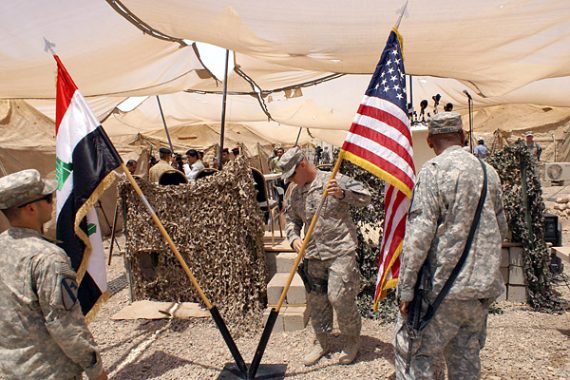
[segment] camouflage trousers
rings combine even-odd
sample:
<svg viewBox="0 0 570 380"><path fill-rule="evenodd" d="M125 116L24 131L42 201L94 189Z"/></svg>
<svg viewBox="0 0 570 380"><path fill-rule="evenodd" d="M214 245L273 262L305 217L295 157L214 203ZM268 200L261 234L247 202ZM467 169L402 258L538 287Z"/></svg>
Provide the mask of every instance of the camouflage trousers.
<svg viewBox="0 0 570 380"><path fill-rule="evenodd" d="M359 337L361 328L361 317L356 304L356 298L359 288L359 272L354 255L345 255L334 259L322 260L308 260L308 274L315 282L321 282L328 277L328 290L326 294L313 291L308 294L308 304L310 311L311 323L316 334L331 332L333 322L333 308L336 313L340 330L343 335L351 337Z"/></svg>
<svg viewBox="0 0 570 380"><path fill-rule="evenodd" d="M441 304L434 317L420 334L420 336L412 341L410 367L407 374L406 369L410 341L405 319L400 314L396 326L395 349L396 380L411 379L433 379L438 360L443 356L447 366L448 378L452 380L457 379L467 380L472 379L480 379L480 350L484 347L489 303L487 300L446 300Z"/></svg>

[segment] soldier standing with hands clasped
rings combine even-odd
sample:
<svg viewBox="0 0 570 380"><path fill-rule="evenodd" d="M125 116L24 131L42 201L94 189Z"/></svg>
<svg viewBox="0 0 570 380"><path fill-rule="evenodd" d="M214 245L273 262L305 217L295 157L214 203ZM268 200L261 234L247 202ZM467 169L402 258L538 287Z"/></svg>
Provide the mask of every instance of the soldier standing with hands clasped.
<svg viewBox="0 0 570 380"><path fill-rule="evenodd" d="M329 334L332 330L333 316L333 307L338 317L338 323L345 342L339 361L340 364L349 364L354 361L358 353L360 342L361 319L356 303L356 297L359 290L359 272L356 260L356 249L357 245L356 228L352 221L349 211L349 206L364 207L372 200L369 191L360 183L346 176L340 174L328 184L329 197L325 200L313 233L306 248L306 258L303 265L305 279L310 289L308 296L308 304L312 325L316 335L316 341L310 352L304 356L304 365L312 365L329 352ZM330 173L317 170L315 166L309 162L297 146L288 150L279 161L282 172L282 179L286 182L292 182L297 185L292 192L285 212L287 238L292 247L298 252L302 245L301 231L303 227L306 232L321 200Z"/></svg>
<svg viewBox="0 0 570 380"><path fill-rule="evenodd" d="M57 186L57 182L42 179L38 170L28 169L0 178L0 208L9 220L12 227L0 235L0 318L0 378L7 379L59 380L80 379L84 371L89 379L107 380L95 342L85 323L77 297L76 273L71 268L68 257L63 250L47 240L42 234L43 224L51 219L53 194Z"/></svg>
<svg viewBox="0 0 570 380"><path fill-rule="evenodd" d="M396 379L433 379L434 363L443 355L446 361L449 379L480 379L480 354L485 342L488 307L505 289L500 269L502 241L508 229L502 201L502 194L499 176L493 168L462 149L464 138L460 114L445 111L433 117L429 123L427 143L438 155L424 164L417 177L407 222L398 287L400 314L396 328L395 349ZM409 314L420 315L418 328L412 328L413 324L406 320ZM418 299L430 305L433 313L427 312L431 308L415 309Z"/></svg>

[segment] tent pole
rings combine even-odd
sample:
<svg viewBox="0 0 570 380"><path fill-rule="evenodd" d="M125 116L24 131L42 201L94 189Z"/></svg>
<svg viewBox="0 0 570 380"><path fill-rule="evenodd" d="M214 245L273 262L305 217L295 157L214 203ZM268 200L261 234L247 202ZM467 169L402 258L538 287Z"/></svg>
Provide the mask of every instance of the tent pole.
<svg viewBox="0 0 570 380"><path fill-rule="evenodd" d="M410 88L409 95L410 97L409 102L410 106L408 110L409 113L409 117L412 121L413 123L414 106L413 91L413 76L411 75L409 75L409 90Z"/></svg>
<svg viewBox="0 0 570 380"><path fill-rule="evenodd" d="M294 146L298 146L299 141L302 130L302 127L300 127L299 130Z"/></svg>
<svg viewBox="0 0 570 380"><path fill-rule="evenodd" d="M222 157L222 151L224 147L225 120L226 107L227 89L228 68L229 60L229 51L230 50L226 49L225 65L224 78L224 84L222 105L221 124L220 141L218 155L218 170L222 170L223 166Z"/></svg>
<svg viewBox="0 0 570 380"><path fill-rule="evenodd" d="M174 150L169 133L165 119L163 112L163 111L160 100L158 94L156 97L160 113L165 131L168 141L171 152L174 154Z"/></svg>

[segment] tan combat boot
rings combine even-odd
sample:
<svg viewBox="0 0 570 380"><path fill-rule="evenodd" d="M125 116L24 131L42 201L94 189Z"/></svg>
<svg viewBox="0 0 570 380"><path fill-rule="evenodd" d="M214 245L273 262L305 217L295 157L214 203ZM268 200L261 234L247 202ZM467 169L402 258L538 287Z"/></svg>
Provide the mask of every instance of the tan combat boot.
<svg viewBox="0 0 570 380"><path fill-rule="evenodd" d="M345 343L344 347L341 354L339 358L339 364L346 365L350 364L356 359L360 346L360 337L347 337Z"/></svg>
<svg viewBox="0 0 570 380"><path fill-rule="evenodd" d="M329 353L329 349L328 334L316 334L316 338L314 341L314 345L308 353L304 357L303 361L305 366L311 366L315 364L324 356Z"/></svg>

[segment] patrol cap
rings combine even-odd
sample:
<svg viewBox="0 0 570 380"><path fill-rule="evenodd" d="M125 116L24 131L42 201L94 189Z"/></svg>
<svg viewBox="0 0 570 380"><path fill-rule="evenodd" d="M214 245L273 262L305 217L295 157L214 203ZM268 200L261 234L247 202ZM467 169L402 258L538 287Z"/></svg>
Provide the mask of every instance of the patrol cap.
<svg viewBox="0 0 570 380"><path fill-rule="evenodd" d="M171 156L172 152L169 148L164 147L160 147L162 148L159 148L159 153L162 154L170 154Z"/></svg>
<svg viewBox="0 0 570 380"><path fill-rule="evenodd" d="M534 137L534 135L532 131L530 131L525 134L526 137L530 136Z"/></svg>
<svg viewBox="0 0 570 380"><path fill-rule="evenodd" d="M42 179L40 173L35 169L26 169L0 178L0 210L8 209L26 204L40 199L44 196L53 193L57 187L57 182L54 180Z"/></svg>
<svg viewBox="0 0 570 380"><path fill-rule="evenodd" d="M462 122L460 114L453 112L443 112L436 115L429 121L428 130L429 135L432 135L448 133L453 133L462 131Z"/></svg>
<svg viewBox="0 0 570 380"><path fill-rule="evenodd" d="M281 157L278 162L279 167L282 169L282 175L281 177L284 182L288 182L289 178L292 176L295 171L296 167L303 159L304 155L299 147L295 146L284 153Z"/></svg>

